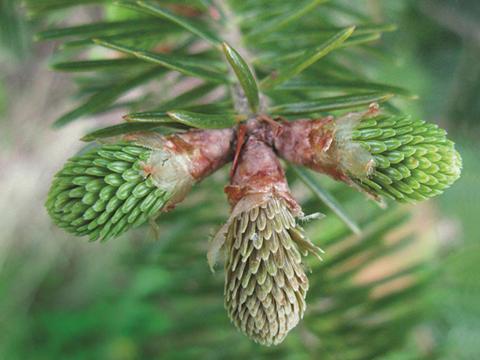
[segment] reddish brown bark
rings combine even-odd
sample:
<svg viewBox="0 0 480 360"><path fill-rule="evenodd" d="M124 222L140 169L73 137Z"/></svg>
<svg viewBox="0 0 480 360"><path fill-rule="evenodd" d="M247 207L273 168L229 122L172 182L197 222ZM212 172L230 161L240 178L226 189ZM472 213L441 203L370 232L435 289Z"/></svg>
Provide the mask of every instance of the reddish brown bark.
<svg viewBox="0 0 480 360"><path fill-rule="evenodd" d="M198 181L206 177L224 165L232 160L235 137L235 129L220 129L218 130L191 130L187 132L174 134L167 136L163 136L159 134L150 132L135 132L122 136L122 140L136 143L154 149L165 149L175 154L184 155L188 158L189 166L188 170L193 179ZM149 169L145 169L147 174Z"/></svg>
<svg viewBox="0 0 480 360"><path fill-rule="evenodd" d="M325 118L312 120L299 120L291 122L286 121L282 123L282 130L278 135L274 137L274 148L281 157L294 164L302 165L310 168L314 170L328 175L337 180L346 182L350 182L348 175L343 172L339 166L339 156L336 142L334 137L335 131L335 124L333 118L329 117Z"/></svg>
<svg viewBox="0 0 480 360"><path fill-rule="evenodd" d="M232 206L245 196L255 194L275 194L287 200L294 212L301 209L291 195L285 177L284 172L277 155L294 164L305 166L344 182L351 184L350 177L340 168L340 153L335 140L335 123L333 118L276 122L269 118L260 117L240 125L239 129L203 130L193 130L162 137L162 147L174 153L187 156L190 162L189 172L194 180L199 181L212 173L228 162L234 160L231 172L231 184L224 189ZM152 148L158 148L154 142L159 140L148 141L146 133L134 133L124 137L125 140L141 142L145 145L152 144Z"/></svg>
<svg viewBox="0 0 480 360"><path fill-rule="evenodd" d="M190 159L192 164L190 173L195 180L201 180L232 160L233 155L234 129L222 129L220 130L194 130L184 133L171 135L167 137L165 146L177 153L187 153Z"/></svg>
<svg viewBox="0 0 480 360"><path fill-rule="evenodd" d="M234 206L244 197L248 195L263 194L270 194L284 198L288 203L294 213L298 213L300 210L298 203L294 200L290 192L285 176L284 171L276 155L270 146L255 136L250 136L243 145L239 161L232 176L230 185L225 188L230 204Z"/></svg>

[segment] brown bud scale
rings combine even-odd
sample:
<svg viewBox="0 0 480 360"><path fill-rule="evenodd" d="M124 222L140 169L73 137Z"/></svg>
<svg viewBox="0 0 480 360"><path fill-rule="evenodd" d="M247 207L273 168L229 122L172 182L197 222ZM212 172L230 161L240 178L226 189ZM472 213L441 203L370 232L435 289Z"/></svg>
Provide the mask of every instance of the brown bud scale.
<svg viewBox="0 0 480 360"><path fill-rule="evenodd" d="M157 133L147 132L135 132L122 137L121 140L131 142L149 148L156 150L165 150L175 155L181 155L187 157L189 161L188 172L196 181L200 181L228 162L232 160L233 152L233 146L235 131L232 129L221 129L219 130L193 130L183 133L179 133L166 136ZM113 137L114 142L120 140Z"/></svg>

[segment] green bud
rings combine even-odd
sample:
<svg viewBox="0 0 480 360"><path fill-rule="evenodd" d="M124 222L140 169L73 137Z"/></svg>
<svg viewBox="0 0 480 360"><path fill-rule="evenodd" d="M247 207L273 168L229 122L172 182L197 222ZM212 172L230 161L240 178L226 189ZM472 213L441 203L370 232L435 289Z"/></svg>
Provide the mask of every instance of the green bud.
<svg viewBox="0 0 480 360"><path fill-rule="evenodd" d="M360 145L363 150L371 157L371 167L362 173L353 173L346 168L347 172L355 183L368 192L390 198L402 202L414 202L423 200L440 194L457 180L461 174L462 162L459 153L455 150L454 143L446 138L446 132L434 124L428 123L408 117L376 116L359 121L355 124L351 133L351 139L354 146Z"/></svg>
<svg viewBox="0 0 480 360"><path fill-rule="evenodd" d="M111 145L104 145L93 149L81 155L71 158L55 176L49 192L46 207L53 220L58 226L75 235L88 236L92 240L100 239L104 240L117 236L130 229L141 225L151 218L155 218L163 208L181 200L193 182L187 171L189 162L184 157L162 150L153 150L145 147L123 143ZM171 174L164 183L162 173L166 172Z"/></svg>

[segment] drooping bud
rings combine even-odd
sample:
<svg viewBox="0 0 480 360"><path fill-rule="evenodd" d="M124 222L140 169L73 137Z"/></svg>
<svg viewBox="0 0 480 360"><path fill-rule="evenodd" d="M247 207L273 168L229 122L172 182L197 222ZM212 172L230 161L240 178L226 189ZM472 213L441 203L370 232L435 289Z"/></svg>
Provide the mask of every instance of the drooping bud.
<svg viewBox="0 0 480 360"><path fill-rule="evenodd" d="M403 116L378 115L375 107L365 113L352 113L336 120L329 118L314 120L301 120L283 124L283 132L275 140L275 147L281 156L294 163L301 164L345 182L358 188L377 199L383 196L402 202L413 202L423 200L440 194L458 179L461 171L461 159L452 142L446 138L446 132L435 125Z"/></svg>
<svg viewBox="0 0 480 360"><path fill-rule="evenodd" d="M308 288L308 282L302 262L300 250L308 250L318 252L307 240L302 228L298 225L285 200L278 197L271 197L234 217L227 231L225 249L227 258L225 266L225 305L229 316L235 326L256 342L265 345L275 345L281 343L291 329L295 327L303 316L306 307L305 299ZM246 202L253 200L247 197Z"/></svg>
<svg viewBox="0 0 480 360"><path fill-rule="evenodd" d="M232 178L231 185L225 189L233 208L231 218L217 236L223 238L226 258L225 267L225 306L231 320L239 330L258 343L269 346L281 343L290 330L295 327L303 316L305 309L305 298L308 287L308 282L302 262L301 256L311 252L318 255L321 251L306 238L302 228L297 223L294 217L302 214L299 206L291 196L280 164L271 148L254 137L250 137L243 148L240 160Z"/></svg>
<svg viewBox="0 0 480 360"><path fill-rule="evenodd" d="M115 144L105 144L70 159L56 175L51 187L46 204L47 209L54 222L60 227L71 233L81 236L86 235L92 240L113 238L130 229L138 226L155 217L161 212L172 208L185 197L193 184L206 176L229 160L231 156L232 131L197 131L165 137L154 133L131 134Z"/></svg>

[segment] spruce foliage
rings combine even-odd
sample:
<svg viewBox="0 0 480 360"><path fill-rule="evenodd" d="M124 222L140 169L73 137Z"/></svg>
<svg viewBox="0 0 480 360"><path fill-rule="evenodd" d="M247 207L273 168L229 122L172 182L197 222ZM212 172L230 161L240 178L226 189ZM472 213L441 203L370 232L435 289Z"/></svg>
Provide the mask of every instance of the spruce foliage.
<svg viewBox="0 0 480 360"><path fill-rule="evenodd" d="M194 128L211 129L231 127L257 111L288 120L338 116L379 102L382 117L367 120L354 130L352 139L373 154L378 168L371 179L358 179L357 184L375 193L399 200L419 200L441 192L458 177L461 164L453 145L437 127L405 118L396 107L395 99L412 97L408 90L367 78L368 66L378 55L377 43L383 33L394 30L394 25L376 23L339 1L309 0L298 2L253 0L142 1L74 0L27 0L30 13L48 22L57 14L71 14L83 6L101 11L102 19L91 23L50 27L38 34L38 39L62 41L58 56L52 65L55 70L73 72L78 88L78 105L57 119L53 125L58 127L119 108L124 109L126 122L89 133L83 139L100 142L107 138L141 130L168 133ZM327 213L327 219L306 226L312 242L326 250L325 262L309 261L312 272L309 277L310 289L307 301L311 303L303 324L281 345L272 349L259 349L236 333L227 322L221 304L221 285L217 278L211 276L202 256L206 240L190 241L199 235L197 228L216 226L227 216L215 216L223 199L216 195L221 184L216 178L208 180L197 190L202 201L195 201L158 221L167 227L161 236L175 239L158 252L158 260L169 273L170 283L158 289L167 312L174 309L156 342L146 337L137 344L139 355L147 357L152 349L166 358L187 358L192 356L226 358L273 357L279 359L295 354L302 358L368 359L393 352L401 346L411 330L422 318L421 295L433 272L430 265L423 262L397 268L372 281L360 282L356 277L377 260L396 253L413 242L413 233L401 234L393 241L386 241L411 219L408 209L392 203L387 211L380 210L342 184L332 184L306 170L291 166L289 174L293 188L305 186L313 190L303 203L306 212L319 209ZM160 208L166 195L151 187L147 180L133 176L134 186L124 175L135 166L136 159L127 160L130 147L104 146L73 158L56 178L46 207L58 224L80 235L89 235L94 239L118 235L131 226L139 225ZM378 151L372 148L391 131L404 138L417 136L414 144L402 140L390 141ZM89 206L113 224L103 233L92 224L100 218L90 218ZM122 209L133 196L139 206L139 220L130 219ZM94 185L100 181L112 191L104 199ZM88 169L93 163L99 172L90 174L76 173L77 168ZM405 280L400 287L381 291L399 279ZM182 286L190 275L196 286L186 289ZM186 225L180 229L168 228L168 221ZM361 214L345 211L346 207L362 210ZM136 266L144 266L147 256L141 257ZM140 158L147 149L136 148ZM189 84L189 89L178 91L184 84ZM145 191L134 190L142 184ZM227 346L239 342L239 347Z"/></svg>

